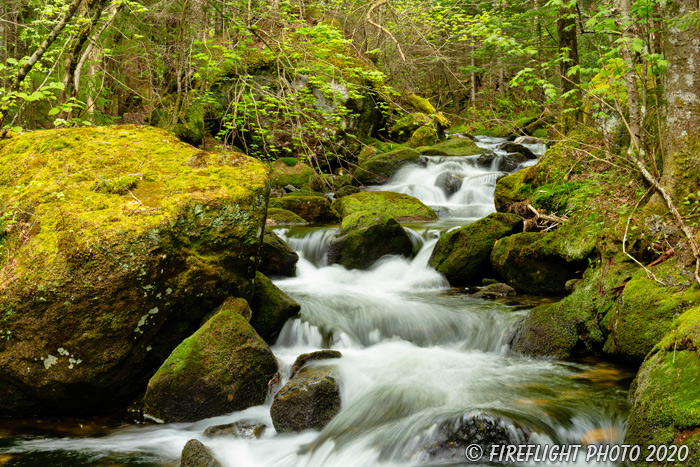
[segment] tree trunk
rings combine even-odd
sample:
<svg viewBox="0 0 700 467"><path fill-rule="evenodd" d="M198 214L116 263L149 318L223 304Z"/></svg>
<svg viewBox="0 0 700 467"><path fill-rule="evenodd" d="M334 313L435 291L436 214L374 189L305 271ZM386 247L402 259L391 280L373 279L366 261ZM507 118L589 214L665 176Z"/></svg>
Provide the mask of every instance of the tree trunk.
<svg viewBox="0 0 700 467"><path fill-rule="evenodd" d="M562 113L561 117L562 123L562 130L565 134L579 123L582 119L581 104L580 75L578 71L570 73L571 68L579 65L576 23L576 3L572 2L569 6L564 5L560 7L557 25L560 60L561 92L565 95L561 103Z"/></svg>
<svg viewBox="0 0 700 467"><path fill-rule="evenodd" d="M670 22L663 38L664 56L670 63L664 77L665 99L666 103L665 114L665 130L662 139L664 154L662 183L666 186L674 200L679 201L689 193L697 191L699 187L700 167L700 98L700 28L696 25L686 30L680 29L677 24ZM664 19L673 19L698 9L698 0L675 0L666 2L663 13Z"/></svg>

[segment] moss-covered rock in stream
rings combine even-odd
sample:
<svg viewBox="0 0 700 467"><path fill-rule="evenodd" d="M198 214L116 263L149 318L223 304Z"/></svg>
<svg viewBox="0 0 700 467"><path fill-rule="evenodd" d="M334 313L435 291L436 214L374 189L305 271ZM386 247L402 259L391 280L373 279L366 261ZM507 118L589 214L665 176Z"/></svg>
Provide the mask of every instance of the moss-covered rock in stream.
<svg viewBox="0 0 700 467"><path fill-rule="evenodd" d="M275 429L279 432L296 432L311 429L321 430L340 410L341 404L339 384L336 380L335 367L328 365L308 365L303 368L277 392L271 407L271 416Z"/></svg>
<svg viewBox="0 0 700 467"><path fill-rule="evenodd" d="M416 151L425 156L438 156L455 157L472 156L484 154L492 154L492 151L478 147L470 138L454 137L438 143L432 146L417 147Z"/></svg>
<svg viewBox="0 0 700 467"><path fill-rule="evenodd" d="M514 173L498 179L496 184L494 200L497 212L508 212L513 205L527 199L531 193L532 187L524 181L529 169L522 169Z"/></svg>
<svg viewBox="0 0 700 467"><path fill-rule="evenodd" d="M522 218L514 214L494 213L471 224L449 232L441 236L432 253L429 264L439 272L443 274L452 285L462 285L480 282L482 278L488 276L491 271L490 264L490 255L496 241L502 238L522 231Z"/></svg>
<svg viewBox="0 0 700 467"><path fill-rule="evenodd" d="M270 208L267 212L266 225L271 227L283 225L299 225L308 224L305 220L292 211L276 208Z"/></svg>
<svg viewBox="0 0 700 467"><path fill-rule="evenodd" d="M188 441L184 447L181 456L180 467L222 467L222 464L217 460L206 446L198 440L194 439Z"/></svg>
<svg viewBox="0 0 700 467"><path fill-rule="evenodd" d="M216 313L198 330L178 346L149 381L144 400L144 414L166 422L178 422L193 421L225 414L261 404L265 401L269 381L277 371L276 359L268 346L244 317L248 305L245 300L237 299Z"/></svg>
<svg viewBox="0 0 700 467"><path fill-rule="evenodd" d="M413 148L421 147L433 144L438 141L438 136L436 130L431 126L421 126L413 132L407 144Z"/></svg>
<svg viewBox="0 0 700 467"><path fill-rule="evenodd" d="M340 264L350 269L366 269L380 258L386 255L395 255L407 257L411 257L413 249L412 243L408 234L392 215L374 211L360 211L349 215L343 219L340 231L329 245L328 259L331 264Z"/></svg>
<svg viewBox="0 0 700 467"><path fill-rule="evenodd" d="M260 254L260 262L258 268L259 271L268 276L286 276L290 277L295 275L296 264L299 258L298 254L271 229L266 229L264 234L262 246Z"/></svg>
<svg viewBox="0 0 700 467"><path fill-rule="evenodd" d="M422 127L426 127L432 129L433 122L431 118L424 113L418 112L406 114L390 127L389 133L393 140L402 143L406 143L412 136L415 131Z"/></svg>
<svg viewBox="0 0 700 467"><path fill-rule="evenodd" d="M430 221L437 220L437 216L434 211L419 200L408 195L394 192L378 191L367 191L354 194L338 199L333 202L333 206L338 213L344 218L353 214L364 211L380 212L394 217L401 222L411 222Z"/></svg>
<svg viewBox="0 0 700 467"><path fill-rule="evenodd" d="M420 158L420 154L412 148L403 146L384 153L379 153L367 159L354 171L353 175L358 182L364 185L375 185L382 184L388 181L398 170L407 165L414 164L418 164Z"/></svg>
<svg viewBox="0 0 700 467"><path fill-rule="evenodd" d="M298 314L300 310L300 305L275 286L263 273L256 273L255 288L251 305L253 312L252 319L249 321L255 330L268 344L272 345L279 334L286 321Z"/></svg>
<svg viewBox="0 0 700 467"><path fill-rule="evenodd" d="M682 465L698 465L700 461L700 433L697 428L700 424L700 358L697 353L700 346L700 308L696 305L683 313L677 320L671 331L657 344L641 366L631 390L633 404L624 443L638 444L644 447L651 444L674 445L688 445L690 456ZM643 462L647 465L670 467L679 464L668 462Z"/></svg>
<svg viewBox="0 0 700 467"><path fill-rule="evenodd" d="M297 195L295 196L287 196L280 198L270 198L269 205L270 208L283 209L293 212L308 222L315 223L332 223L339 222L341 218L333 207L328 199L322 196L315 196Z"/></svg>
<svg viewBox="0 0 700 467"><path fill-rule="evenodd" d="M202 318L230 295L250 297L263 228L268 191L267 170L262 164L242 154L202 152L153 127L121 126L39 131L0 141L0 193L4 204L3 231L0 241L7 254L2 259L0 306L2 317L0 347L1 396L0 416L16 416L42 413L103 411L132 401L170 352L199 326Z"/></svg>

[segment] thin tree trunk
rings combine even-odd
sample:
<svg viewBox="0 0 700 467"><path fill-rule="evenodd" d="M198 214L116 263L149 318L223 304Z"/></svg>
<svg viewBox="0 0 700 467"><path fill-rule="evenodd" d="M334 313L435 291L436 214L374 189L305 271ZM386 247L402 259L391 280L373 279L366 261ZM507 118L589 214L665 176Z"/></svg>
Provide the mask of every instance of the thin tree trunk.
<svg viewBox="0 0 700 467"><path fill-rule="evenodd" d="M580 75L578 71L570 72L572 68L579 65L576 23L575 18L576 8L575 3L568 7L562 5L559 9L559 17L557 22L560 62L561 92L566 96L561 101L562 113L562 130L564 134L576 126L582 119L581 104Z"/></svg>
<svg viewBox="0 0 700 467"><path fill-rule="evenodd" d="M642 111L640 105L640 96L636 71L636 61L635 56L631 48L631 43L635 36L635 30L631 16L631 0L617 0L620 14L619 26L622 32L622 36L625 41L622 47L622 54L625 64L625 84L628 96L629 122L631 142L630 147L630 151L637 151L643 160L643 150Z"/></svg>

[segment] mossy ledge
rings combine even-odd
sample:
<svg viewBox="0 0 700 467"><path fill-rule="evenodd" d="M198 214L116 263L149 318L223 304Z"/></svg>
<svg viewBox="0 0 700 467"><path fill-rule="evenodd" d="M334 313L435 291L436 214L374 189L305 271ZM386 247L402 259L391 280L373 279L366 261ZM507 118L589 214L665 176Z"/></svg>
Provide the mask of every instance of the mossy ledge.
<svg viewBox="0 0 700 467"><path fill-rule="evenodd" d="M6 254L0 268L0 374L0 417L62 412L71 413L102 411L125 404L145 387L146 382L171 351L198 327L203 317L229 296L250 297L265 218L269 186L266 167L241 153L214 153L197 150L161 130L149 127L119 126L44 131L26 134L0 142L0 191L4 212L1 242Z"/></svg>

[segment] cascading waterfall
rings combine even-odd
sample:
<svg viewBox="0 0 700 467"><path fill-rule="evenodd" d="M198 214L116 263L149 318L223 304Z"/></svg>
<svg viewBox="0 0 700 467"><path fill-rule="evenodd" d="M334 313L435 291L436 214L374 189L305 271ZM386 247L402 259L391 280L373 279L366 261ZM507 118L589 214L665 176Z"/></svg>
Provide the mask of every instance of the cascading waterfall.
<svg viewBox="0 0 700 467"><path fill-rule="evenodd" d="M296 277L275 280L275 284L303 305L300 318L288 321L272 349L281 364L283 379L288 377L290 366L299 354L326 348L339 349L344 356L331 362L338 368L342 405L340 413L321 431L279 435L270 427L261 439L203 438L202 433L207 427L246 419L271 425L269 404L195 423L121 427L108 430L98 437L13 439L3 450L7 453L27 453L27 465L43 465L39 459L51 459L52 465L74 465L76 458L87 464L174 465L187 439L200 438L226 466L366 466L460 465L466 458L433 459L430 447L441 441L440 425L473 413L499 414L511 423L531 427L536 433L529 441L546 444L579 443L591 433L604 433L608 440L621 443L628 409L626 375L613 367L508 356L506 343L510 329L527 311L528 303L479 300L450 289L446 279L426 265L441 230L463 224L493 212L493 189L499 171L479 168L473 158L430 158L421 166L406 167L380 189L407 193L438 209L442 221L429 225L413 225L409 230L418 254L412 259L384 257L365 272L327 264L327 245L338 229L328 227L275 229L300 255ZM448 196L434 184L442 173L455 173L464 178L459 190ZM493 148L503 140L481 138L480 145ZM506 427L517 441L516 425ZM616 465L612 464L585 464L581 458L575 465Z"/></svg>

